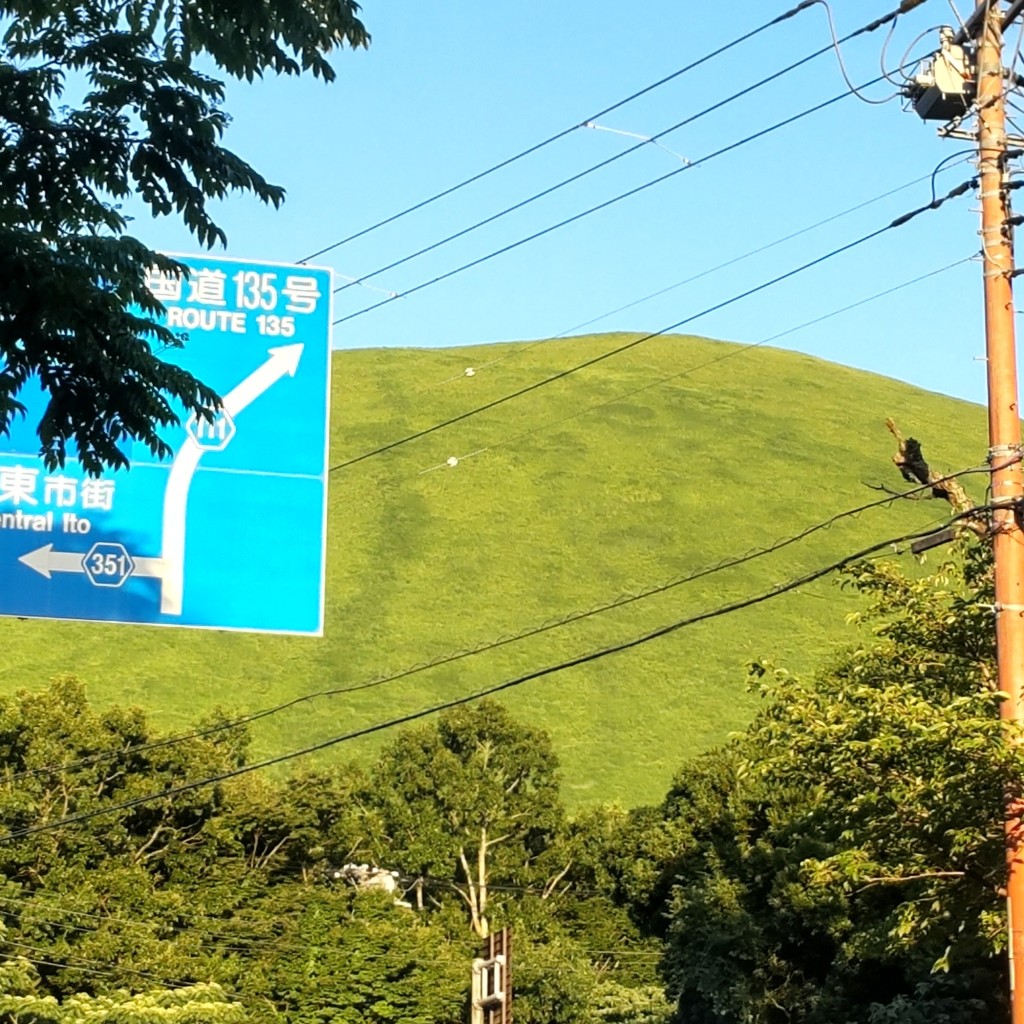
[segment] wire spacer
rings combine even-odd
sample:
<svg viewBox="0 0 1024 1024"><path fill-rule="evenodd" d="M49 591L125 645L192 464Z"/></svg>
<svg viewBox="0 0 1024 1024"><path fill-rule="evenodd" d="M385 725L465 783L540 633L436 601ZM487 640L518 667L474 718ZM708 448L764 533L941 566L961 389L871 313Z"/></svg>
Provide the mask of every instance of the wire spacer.
<svg viewBox="0 0 1024 1024"><path fill-rule="evenodd" d="M995 604L991 606L994 613L997 614L1001 612L1013 612L1024 615L1024 605L1018 604L1008 604L996 602Z"/></svg>

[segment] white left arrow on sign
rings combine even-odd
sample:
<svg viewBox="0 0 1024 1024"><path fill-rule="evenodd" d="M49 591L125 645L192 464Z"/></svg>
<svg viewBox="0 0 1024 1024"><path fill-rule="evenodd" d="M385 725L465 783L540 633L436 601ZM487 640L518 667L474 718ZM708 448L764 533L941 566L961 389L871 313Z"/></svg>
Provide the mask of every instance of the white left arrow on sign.
<svg viewBox="0 0 1024 1024"><path fill-rule="evenodd" d="M56 572L85 574L84 553L55 551L51 542L19 557L19 561L48 579ZM163 578L163 559L130 556L134 567L128 575L151 578Z"/></svg>

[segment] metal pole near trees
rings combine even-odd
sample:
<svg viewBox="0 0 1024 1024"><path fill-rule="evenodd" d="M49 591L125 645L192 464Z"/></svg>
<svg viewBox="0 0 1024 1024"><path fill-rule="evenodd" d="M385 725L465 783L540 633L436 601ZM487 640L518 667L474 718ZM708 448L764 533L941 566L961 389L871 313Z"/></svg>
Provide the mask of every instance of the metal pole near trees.
<svg viewBox="0 0 1024 1024"><path fill-rule="evenodd" d="M473 961L470 1012L470 1024L512 1024L511 945L511 930L507 927L486 937L481 956Z"/></svg>
<svg viewBox="0 0 1024 1024"><path fill-rule="evenodd" d="M999 2L988 3L979 30L977 57L977 90L980 197L982 214L985 319L989 409L989 432L995 575L996 629L999 689L1009 696L1001 705L1002 718L1011 726L1019 726L1024 718L1024 531L1021 522L1024 476L1021 465L1021 439L1012 284L1014 265L1010 231L1006 165L1005 96L1006 80L1003 67L1003 14ZM1024 794L1008 791L1006 813L1008 943L1012 1024L1024 1024L1024 901L1024 846L1022 832Z"/></svg>

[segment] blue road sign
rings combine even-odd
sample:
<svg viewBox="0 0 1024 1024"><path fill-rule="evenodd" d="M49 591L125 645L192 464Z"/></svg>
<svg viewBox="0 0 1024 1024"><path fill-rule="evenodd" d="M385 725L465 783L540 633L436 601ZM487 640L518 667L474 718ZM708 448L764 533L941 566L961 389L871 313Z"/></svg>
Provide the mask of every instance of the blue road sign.
<svg viewBox="0 0 1024 1024"><path fill-rule="evenodd" d="M323 630L330 341L331 272L324 269L199 256L182 256L191 273L188 280L151 274L150 288L167 310L162 322L186 338L185 348L163 353L217 391L224 406L212 421L180 414L181 424L162 433L174 456L160 463L141 445L129 453L131 468L90 479L71 458L62 470L49 472L39 458L35 428L47 398L34 382L19 396L30 411L0 443L0 612L5 615L321 635Z"/></svg>

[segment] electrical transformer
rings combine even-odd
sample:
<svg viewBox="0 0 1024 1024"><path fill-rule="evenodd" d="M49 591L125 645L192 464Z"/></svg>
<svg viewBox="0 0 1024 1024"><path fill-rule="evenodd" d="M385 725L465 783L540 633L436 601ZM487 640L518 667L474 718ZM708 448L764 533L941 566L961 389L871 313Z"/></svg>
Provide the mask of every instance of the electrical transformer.
<svg viewBox="0 0 1024 1024"><path fill-rule="evenodd" d="M940 31L940 50L924 66L922 71L913 77L906 92L916 112L922 119L929 120L949 121L966 113L975 99L976 83L972 54L964 47L956 43L954 29L945 25Z"/></svg>

